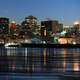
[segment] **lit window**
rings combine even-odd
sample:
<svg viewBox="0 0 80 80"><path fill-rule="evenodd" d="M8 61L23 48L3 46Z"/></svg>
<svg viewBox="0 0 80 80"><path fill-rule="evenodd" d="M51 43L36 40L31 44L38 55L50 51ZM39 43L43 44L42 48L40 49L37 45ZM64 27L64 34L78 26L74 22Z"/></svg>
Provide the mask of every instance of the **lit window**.
<svg viewBox="0 0 80 80"><path fill-rule="evenodd" d="M79 71L79 63L78 62L74 62L73 65L73 70L75 71Z"/></svg>

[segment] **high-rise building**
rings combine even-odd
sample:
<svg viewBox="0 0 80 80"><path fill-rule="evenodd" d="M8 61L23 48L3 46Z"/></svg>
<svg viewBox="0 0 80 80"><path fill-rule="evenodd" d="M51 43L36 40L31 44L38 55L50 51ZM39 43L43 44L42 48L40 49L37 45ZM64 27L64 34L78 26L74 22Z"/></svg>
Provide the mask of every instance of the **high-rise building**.
<svg viewBox="0 0 80 80"><path fill-rule="evenodd" d="M74 28L76 31L80 31L80 23L78 22L74 22Z"/></svg>
<svg viewBox="0 0 80 80"><path fill-rule="evenodd" d="M77 44L80 44L80 22L78 21L76 21L76 23L75 21L72 29L72 32L74 37L74 41L75 40Z"/></svg>
<svg viewBox="0 0 80 80"><path fill-rule="evenodd" d="M42 26L46 27L44 29L46 29L47 35L47 37L49 32L55 33L60 32L63 28L63 24L60 24L58 21L54 20L49 20L47 21L43 21L41 22L41 26ZM41 31L44 31L43 28L41 28ZM43 35L44 32L40 32L43 33L40 35Z"/></svg>
<svg viewBox="0 0 80 80"><path fill-rule="evenodd" d="M11 34L15 34L17 26L16 27L16 23L17 22L13 21L10 23L9 30L10 35Z"/></svg>
<svg viewBox="0 0 80 80"><path fill-rule="evenodd" d="M0 20L0 34L8 34L9 26L9 19L4 17L1 17Z"/></svg>
<svg viewBox="0 0 80 80"><path fill-rule="evenodd" d="M16 22L14 21L12 21L10 27L10 28L15 29L16 29Z"/></svg>

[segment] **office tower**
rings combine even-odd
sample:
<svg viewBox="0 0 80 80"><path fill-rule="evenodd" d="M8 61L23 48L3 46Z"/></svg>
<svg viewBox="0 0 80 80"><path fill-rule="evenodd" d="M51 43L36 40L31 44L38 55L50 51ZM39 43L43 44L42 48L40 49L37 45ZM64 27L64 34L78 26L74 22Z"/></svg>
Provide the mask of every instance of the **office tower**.
<svg viewBox="0 0 80 80"><path fill-rule="evenodd" d="M9 34L10 34L14 35L16 32L16 27L17 29L16 22L14 21L12 21L9 26Z"/></svg>
<svg viewBox="0 0 80 80"><path fill-rule="evenodd" d="M9 19L4 17L1 17L0 20L0 34L8 34L9 26Z"/></svg>
<svg viewBox="0 0 80 80"><path fill-rule="evenodd" d="M42 25L41 30L41 35L43 36L44 35L45 36L43 31L47 30L46 31L46 36L49 36L49 33L53 32L51 33L57 33L61 31L62 31L63 27L63 24L60 24L58 21L54 20L50 20L48 21L41 21L41 27Z"/></svg>
<svg viewBox="0 0 80 80"><path fill-rule="evenodd" d="M74 22L73 29L74 38L77 44L80 44L80 22L76 21L78 22Z"/></svg>

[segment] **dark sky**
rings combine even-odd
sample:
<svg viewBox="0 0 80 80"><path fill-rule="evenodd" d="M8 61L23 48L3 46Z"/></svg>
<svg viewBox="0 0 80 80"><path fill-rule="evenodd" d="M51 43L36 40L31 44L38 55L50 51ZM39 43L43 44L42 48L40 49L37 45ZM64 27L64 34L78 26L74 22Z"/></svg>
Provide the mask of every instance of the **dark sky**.
<svg viewBox="0 0 80 80"><path fill-rule="evenodd" d="M58 20L63 23L66 24L71 24L75 21L76 21L80 20L80 0L0 0L0 16L7 17L11 18L10 19L10 20L14 20L18 23L22 22L26 16L31 15L35 16L40 20L46 20L46 18L49 18L54 20Z"/></svg>

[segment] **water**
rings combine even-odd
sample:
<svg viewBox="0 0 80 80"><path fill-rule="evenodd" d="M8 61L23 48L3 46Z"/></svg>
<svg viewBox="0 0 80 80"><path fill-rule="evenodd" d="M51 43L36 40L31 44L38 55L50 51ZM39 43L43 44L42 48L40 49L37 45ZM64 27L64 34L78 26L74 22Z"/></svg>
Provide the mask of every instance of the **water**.
<svg viewBox="0 0 80 80"><path fill-rule="evenodd" d="M51 77L46 77L45 76L43 77L44 76L40 77L35 76L37 77L31 76L26 76L28 77L24 76L7 76L3 77L5 76L0 76L0 80L60 80L60 78L55 76Z"/></svg>
<svg viewBox="0 0 80 80"><path fill-rule="evenodd" d="M0 64L4 63L6 65L3 65L0 69L2 68L1 72L2 71L7 71L9 72L5 77L1 76L0 77L1 80L27 80L25 79L34 80L38 80L36 79L43 80L60 80L60 78L61 74L68 75L72 75L70 74L75 75L75 74L77 75L78 73L72 74L71 71L78 71L80 70L79 65L80 65L80 61L79 56L80 50L79 48L73 49L69 49L61 48L63 49L55 48L27 48L15 47L17 48L13 47L9 47L11 48L0 48L0 58L1 56ZM14 73L16 74L11 75L9 74ZM26 73L24 74L19 74L21 73ZM5 66L4 68L3 70L3 66ZM42 73L46 72L45 73L45 74ZM66 65L63 64L65 63ZM28 75L25 74L27 73ZM56 75L54 74L57 73ZM74 64L75 62L76 64ZM76 65L76 67L74 66ZM46 75L47 73L47 77Z"/></svg>

